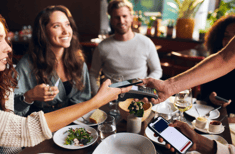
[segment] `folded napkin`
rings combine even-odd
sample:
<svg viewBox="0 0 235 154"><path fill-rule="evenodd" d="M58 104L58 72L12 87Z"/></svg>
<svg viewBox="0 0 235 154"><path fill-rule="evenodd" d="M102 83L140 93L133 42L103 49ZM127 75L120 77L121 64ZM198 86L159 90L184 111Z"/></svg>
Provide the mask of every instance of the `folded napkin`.
<svg viewBox="0 0 235 154"><path fill-rule="evenodd" d="M229 124L231 136L233 145L235 145L235 123L231 123Z"/></svg>

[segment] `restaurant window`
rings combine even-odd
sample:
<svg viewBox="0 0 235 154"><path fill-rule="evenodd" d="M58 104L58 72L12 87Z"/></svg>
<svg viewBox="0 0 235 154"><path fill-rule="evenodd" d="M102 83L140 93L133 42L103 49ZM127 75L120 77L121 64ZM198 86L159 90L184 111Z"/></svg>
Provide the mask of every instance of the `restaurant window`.
<svg viewBox="0 0 235 154"><path fill-rule="evenodd" d="M135 13L137 11L148 12L160 12L162 16L161 17L163 21L168 19L172 19L176 20L177 16L177 14L171 11L170 5L169 7L167 4L167 2L174 2L174 0L130 0L128 1L132 2L134 9Z"/></svg>

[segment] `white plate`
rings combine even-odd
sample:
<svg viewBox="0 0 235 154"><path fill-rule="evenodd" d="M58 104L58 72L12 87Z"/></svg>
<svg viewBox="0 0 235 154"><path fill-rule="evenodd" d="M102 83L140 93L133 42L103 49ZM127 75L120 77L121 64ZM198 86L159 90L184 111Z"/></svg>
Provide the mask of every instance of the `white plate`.
<svg viewBox="0 0 235 154"><path fill-rule="evenodd" d="M117 133L109 136L100 143L94 151L93 154L136 154L156 154L156 151L154 146L152 142L147 138L141 135L133 133Z"/></svg>
<svg viewBox="0 0 235 154"><path fill-rule="evenodd" d="M203 135L205 134L201 135L209 139L218 141L219 142L222 144L226 145L227 144L229 143L222 137L218 135Z"/></svg>
<svg viewBox="0 0 235 154"><path fill-rule="evenodd" d="M160 145L165 146L166 142L165 144L165 141L161 142L158 141L158 137L156 137L155 138L154 133L150 128L146 127L145 132L146 136L151 140L156 143Z"/></svg>
<svg viewBox="0 0 235 154"><path fill-rule="evenodd" d="M72 121L76 124L85 125L91 126L95 126L99 124L104 122L107 118L107 114L103 111L101 110L104 114L104 116L100 123L96 123L98 124L94 123L88 124L83 123L83 119L81 117L74 121ZM83 116L85 119L89 121L89 117L94 113L96 109L94 110L93 110Z"/></svg>
<svg viewBox="0 0 235 154"><path fill-rule="evenodd" d="M61 147L67 149L81 149L89 146L96 142L97 138L98 138L98 134L96 130L95 129L85 125L70 125L68 126L67 126L63 128L62 128L56 132L55 133L53 136L53 140L55 143L56 144ZM66 134L65 132L70 129L68 128L74 128L72 129L79 128L85 128L86 130L91 132L91 136L93 137L90 142L86 145L80 146L68 145L64 145L66 139L68 135L68 131Z"/></svg>
<svg viewBox="0 0 235 154"><path fill-rule="evenodd" d="M211 132L207 129L209 129L209 125L210 121L208 118L208 121L204 129L197 128L195 124L196 122L196 120L193 120L192 122L192 126L197 130L205 133L214 134L220 134L225 130L224 127L225 126L222 126L220 131L218 132Z"/></svg>
<svg viewBox="0 0 235 154"><path fill-rule="evenodd" d="M199 104L193 104L193 107L189 110L184 112L187 114L191 116L196 118L197 117L199 116L196 110L195 109L195 105L201 117L202 116L203 116L213 109L215 108L210 106ZM217 110L215 110L211 112L209 118L210 119L215 119L219 117L220 116L220 112Z"/></svg>
<svg viewBox="0 0 235 154"><path fill-rule="evenodd" d="M174 114L179 111L174 107L174 105L172 101L173 97L171 97L169 98L163 102L160 103L153 106L152 109L154 111L160 113L167 114L172 113L170 114Z"/></svg>

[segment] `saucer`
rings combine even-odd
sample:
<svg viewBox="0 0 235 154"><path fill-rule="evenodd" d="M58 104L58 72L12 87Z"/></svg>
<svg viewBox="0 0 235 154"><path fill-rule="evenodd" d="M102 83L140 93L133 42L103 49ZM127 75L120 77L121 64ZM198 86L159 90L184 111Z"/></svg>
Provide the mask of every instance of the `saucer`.
<svg viewBox="0 0 235 154"><path fill-rule="evenodd" d="M156 143L162 146L165 146L166 142L165 144L165 141L161 142L158 141L158 136L156 137L155 138L154 133L150 128L146 127L145 132L146 136L152 141L155 143Z"/></svg>
<svg viewBox="0 0 235 154"><path fill-rule="evenodd" d="M198 113L199 111L200 115L201 116L207 115L206 114L210 111L212 111L210 113L209 119L217 119L220 115L219 109L218 111L217 109L213 111L210 110L212 110L214 109L214 107L206 105L198 104L193 104L193 107L189 110L184 112L187 114L191 116L196 118L197 117L199 116ZM195 110L195 106L197 108L198 112Z"/></svg>
<svg viewBox="0 0 235 154"><path fill-rule="evenodd" d="M208 118L208 121L204 129L203 129L196 127L195 122L196 124L196 120L193 120L192 122L192 126L197 130L205 133L212 134L220 134L225 130L224 126L222 126L220 131L216 132L210 132L209 129L209 124L210 120Z"/></svg>

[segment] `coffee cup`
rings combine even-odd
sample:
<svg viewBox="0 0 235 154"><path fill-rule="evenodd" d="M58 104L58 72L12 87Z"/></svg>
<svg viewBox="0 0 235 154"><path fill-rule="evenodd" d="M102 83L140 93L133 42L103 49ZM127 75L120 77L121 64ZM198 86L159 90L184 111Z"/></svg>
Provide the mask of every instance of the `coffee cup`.
<svg viewBox="0 0 235 154"><path fill-rule="evenodd" d="M204 117L197 117L196 119L196 123L195 124L197 128L204 129L207 123L207 119Z"/></svg>
<svg viewBox="0 0 235 154"><path fill-rule="evenodd" d="M222 123L219 121L214 120L213 122L212 120L209 124L209 131L212 132L219 132L220 131L222 127Z"/></svg>

